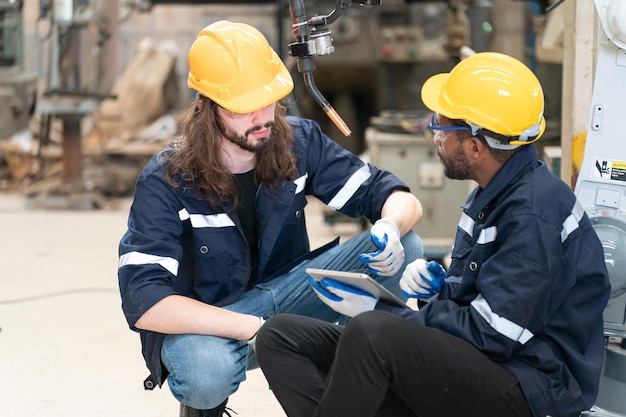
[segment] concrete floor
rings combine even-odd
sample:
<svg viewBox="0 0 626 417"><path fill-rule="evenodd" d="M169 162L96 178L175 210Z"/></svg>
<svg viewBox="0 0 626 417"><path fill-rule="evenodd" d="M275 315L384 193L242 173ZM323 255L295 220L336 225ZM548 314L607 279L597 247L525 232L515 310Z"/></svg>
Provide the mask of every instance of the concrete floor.
<svg viewBox="0 0 626 417"><path fill-rule="evenodd" d="M108 417L113 416L136 417L178 417L178 405L167 388L144 392L142 382L147 374L140 351L139 336L129 330L122 314L117 286L117 244L124 231L130 200L118 201L113 209L86 211L47 210L28 209L23 195L0 195L0 417ZM228 404L240 417L285 417L284 413L270 391L260 370L253 370ZM357 223L338 223L333 226L325 225L320 204L310 204L307 211L312 247L316 247L338 235L349 237L359 231Z"/></svg>

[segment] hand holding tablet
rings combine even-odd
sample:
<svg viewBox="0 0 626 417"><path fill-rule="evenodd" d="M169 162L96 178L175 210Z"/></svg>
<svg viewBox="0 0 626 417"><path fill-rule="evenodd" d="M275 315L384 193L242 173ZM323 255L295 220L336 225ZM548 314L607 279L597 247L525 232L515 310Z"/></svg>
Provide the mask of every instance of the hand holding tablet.
<svg viewBox="0 0 626 417"><path fill-rule="evenodd" d="M314 280L318 282L325 278L329 278L340 283L359 289L376 298L402 307L406 306L406 302L392 293L371 277L364 273L327 270L322 269L306 268L306 273Z"/></svg>

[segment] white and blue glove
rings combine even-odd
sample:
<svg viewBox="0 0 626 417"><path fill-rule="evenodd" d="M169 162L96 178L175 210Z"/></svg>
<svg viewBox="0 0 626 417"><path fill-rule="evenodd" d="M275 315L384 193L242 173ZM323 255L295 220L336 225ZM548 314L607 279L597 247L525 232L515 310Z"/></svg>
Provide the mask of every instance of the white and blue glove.
<svg viewBox="0 0 626 417"><path fill-rule="evenodd" d="M352 317L364 312L373 310L378 302L378 299L366 292L351 286L346 285L329 278L324 278L318 282L310 276L307 276L310 284L320 299L333 310L345 316Z"/></svg>
<svg viewBox="0 0 626 417"><path fill-rule="evenodd" d="M441 289L445 280L446 272L442 266L437 261L427 261L424 259L418 259L406 266L399 283L400 287L403 293L406 297L417 298L429 298L438 293Z"/></svg>
<svg viewBox="0 0 626 417"><path fill-rule="evenodd" d="M376 275L389 276L396 275L404 263L405 257L404 249L401 243L399 230L394 223L384 219L379 219L370 230L370 239L379 250L377 252L366 254L361 254L359 259L362 263L367 264L370 271Z"/></svg>

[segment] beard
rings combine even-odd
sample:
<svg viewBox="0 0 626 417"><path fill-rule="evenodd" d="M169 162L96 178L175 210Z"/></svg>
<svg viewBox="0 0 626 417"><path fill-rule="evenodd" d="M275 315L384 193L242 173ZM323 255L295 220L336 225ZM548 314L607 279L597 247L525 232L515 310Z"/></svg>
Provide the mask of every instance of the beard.
<svg viewBox="0 0 626 417"><path fill-rule="evenodd" d="M255 126L247 130L244 135L240 135L225 126L223 122L220 118L217 118L217 124L221 134L224 138L246 151L254 153L259 153L265 151L269 145L269 141L274 135L275 130L273 122L269 122L261 126ZM257 143L251 143L248 139L248 135L264 128L272 128L270 135L262 138L259 138Z"/></svg>
<svg viewBox="0 0 626 417"><path fill-rule="evenodd" d="M454 152L451 154L449 158L444 158L439 153L440 160L444 167L444 174L448 179L461 180L470 179L472 171L469 161L461 147L457 147Z"/></svg>

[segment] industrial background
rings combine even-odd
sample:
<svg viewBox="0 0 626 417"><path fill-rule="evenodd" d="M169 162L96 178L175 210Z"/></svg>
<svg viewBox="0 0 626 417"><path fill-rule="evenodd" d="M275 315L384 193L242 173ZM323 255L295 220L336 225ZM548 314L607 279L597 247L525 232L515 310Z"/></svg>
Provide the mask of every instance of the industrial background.
<svg viewBox="0 0 626 417"><path fill-rule="evenodd" d="M446 180L424 124L427 116L419 95L423 81L433 74L450 70L468 47L477 52L489 50L508 53L530 64L545 85L548 130L540 146L560 145L564 24L562 6L547 14L547 4L512 0L387 1L338 1L304 1L308 17L329 16L333 23L311 30L311 38L327 47L314 57L293 57L288 46L298 41L292 37L289 1L179 2L127 0L24 1L0 0L0 22L3 36L0 40L0 139L0 189L24 191L30 205L39 208L95 208L105 206L110 198L132 194L135 177L148 158L176 134L179 114L193 96L186 85L187 51L200 29L220 18L250 23L262 31L289 66L296 84L291 112L317 120L337 143L383 167L393 167L425 204L425 220L417 230L427 241L430 254L440 256L448 252L457 219L457 209L472 184ZM350 132L350 137L308 90L303 75L310 76L321 97L334 109ZM329 223L345 220L328 211L325 218Z"/></svg>
<svg viewBox="0 0 626 417"><path fill-rule="evenodd" d="M173 415L173 400L164 393L136 393L143 375L141 359L130 356L139 354L138 339L123 326L116 297L116 253L137 174L152 154L176 136L180 114L194 95L187 87L187 50L202 27L221 19L245 22L259 28L286 63L296 83L290 112L317 120L336 143L404 179L424 205L424 218L415 229L425 241L426 257L444 259L450 250L461 205L473 185L445 178L426 125L427 116L419 95L423 81L433 74L448 71L468 53L486 51L504 52L524 61L537 75L545 88L547 131L538 146L543 161L575 190L593 219L603 243L614 289L607 313L607 359L598 407L609 415L626 415L625 399L615 393L626 392L625 316L626 306L626 211L622 177L593 175L594 163L605 162L616 172L626 166L619 124L621 116L610 110L623 106L616 97L626 97L626 0L457 0L435 1L377 0L304 0L307 18L326 17L328 25L311 24L308 33L318 46L314 56L293 54L307 39L292 38L291 1L0 0L0 251L3 263L0 279L0 415L106 416L127 406L125 415ZM75 362L61 366L56 360L72 360L63 350L88 326L111 328L94 339L82 340L88 350L99 344L101 356L121 351L120 374L115 361L104 369L91 368L89 379L109 378L96 389L107 392L102 403L90 411L81 405L98 401L88 395L76 406L78 387L61 387L66 366L81 374ZM66 338L59 339L56 353L28 332L51 330L39 303L67 307L64 297L82 293L103 303L101 314L66 317ZM239 415L278 416L283 415L257 371L234 400ZM320 244L329 236L353 234L368 226L363 219L346 219L312 201L309 218ZM47 386L37 382L42 370L53 363L58 369L55 378L49 377ZM105 311L115 316L114 326L107 322ZM88 245L75 244L89 234ZM39 317L34 327L26 317ZM79 251L94 255L88 262ZM52 286L47 276L57 276Z"/></svg>

